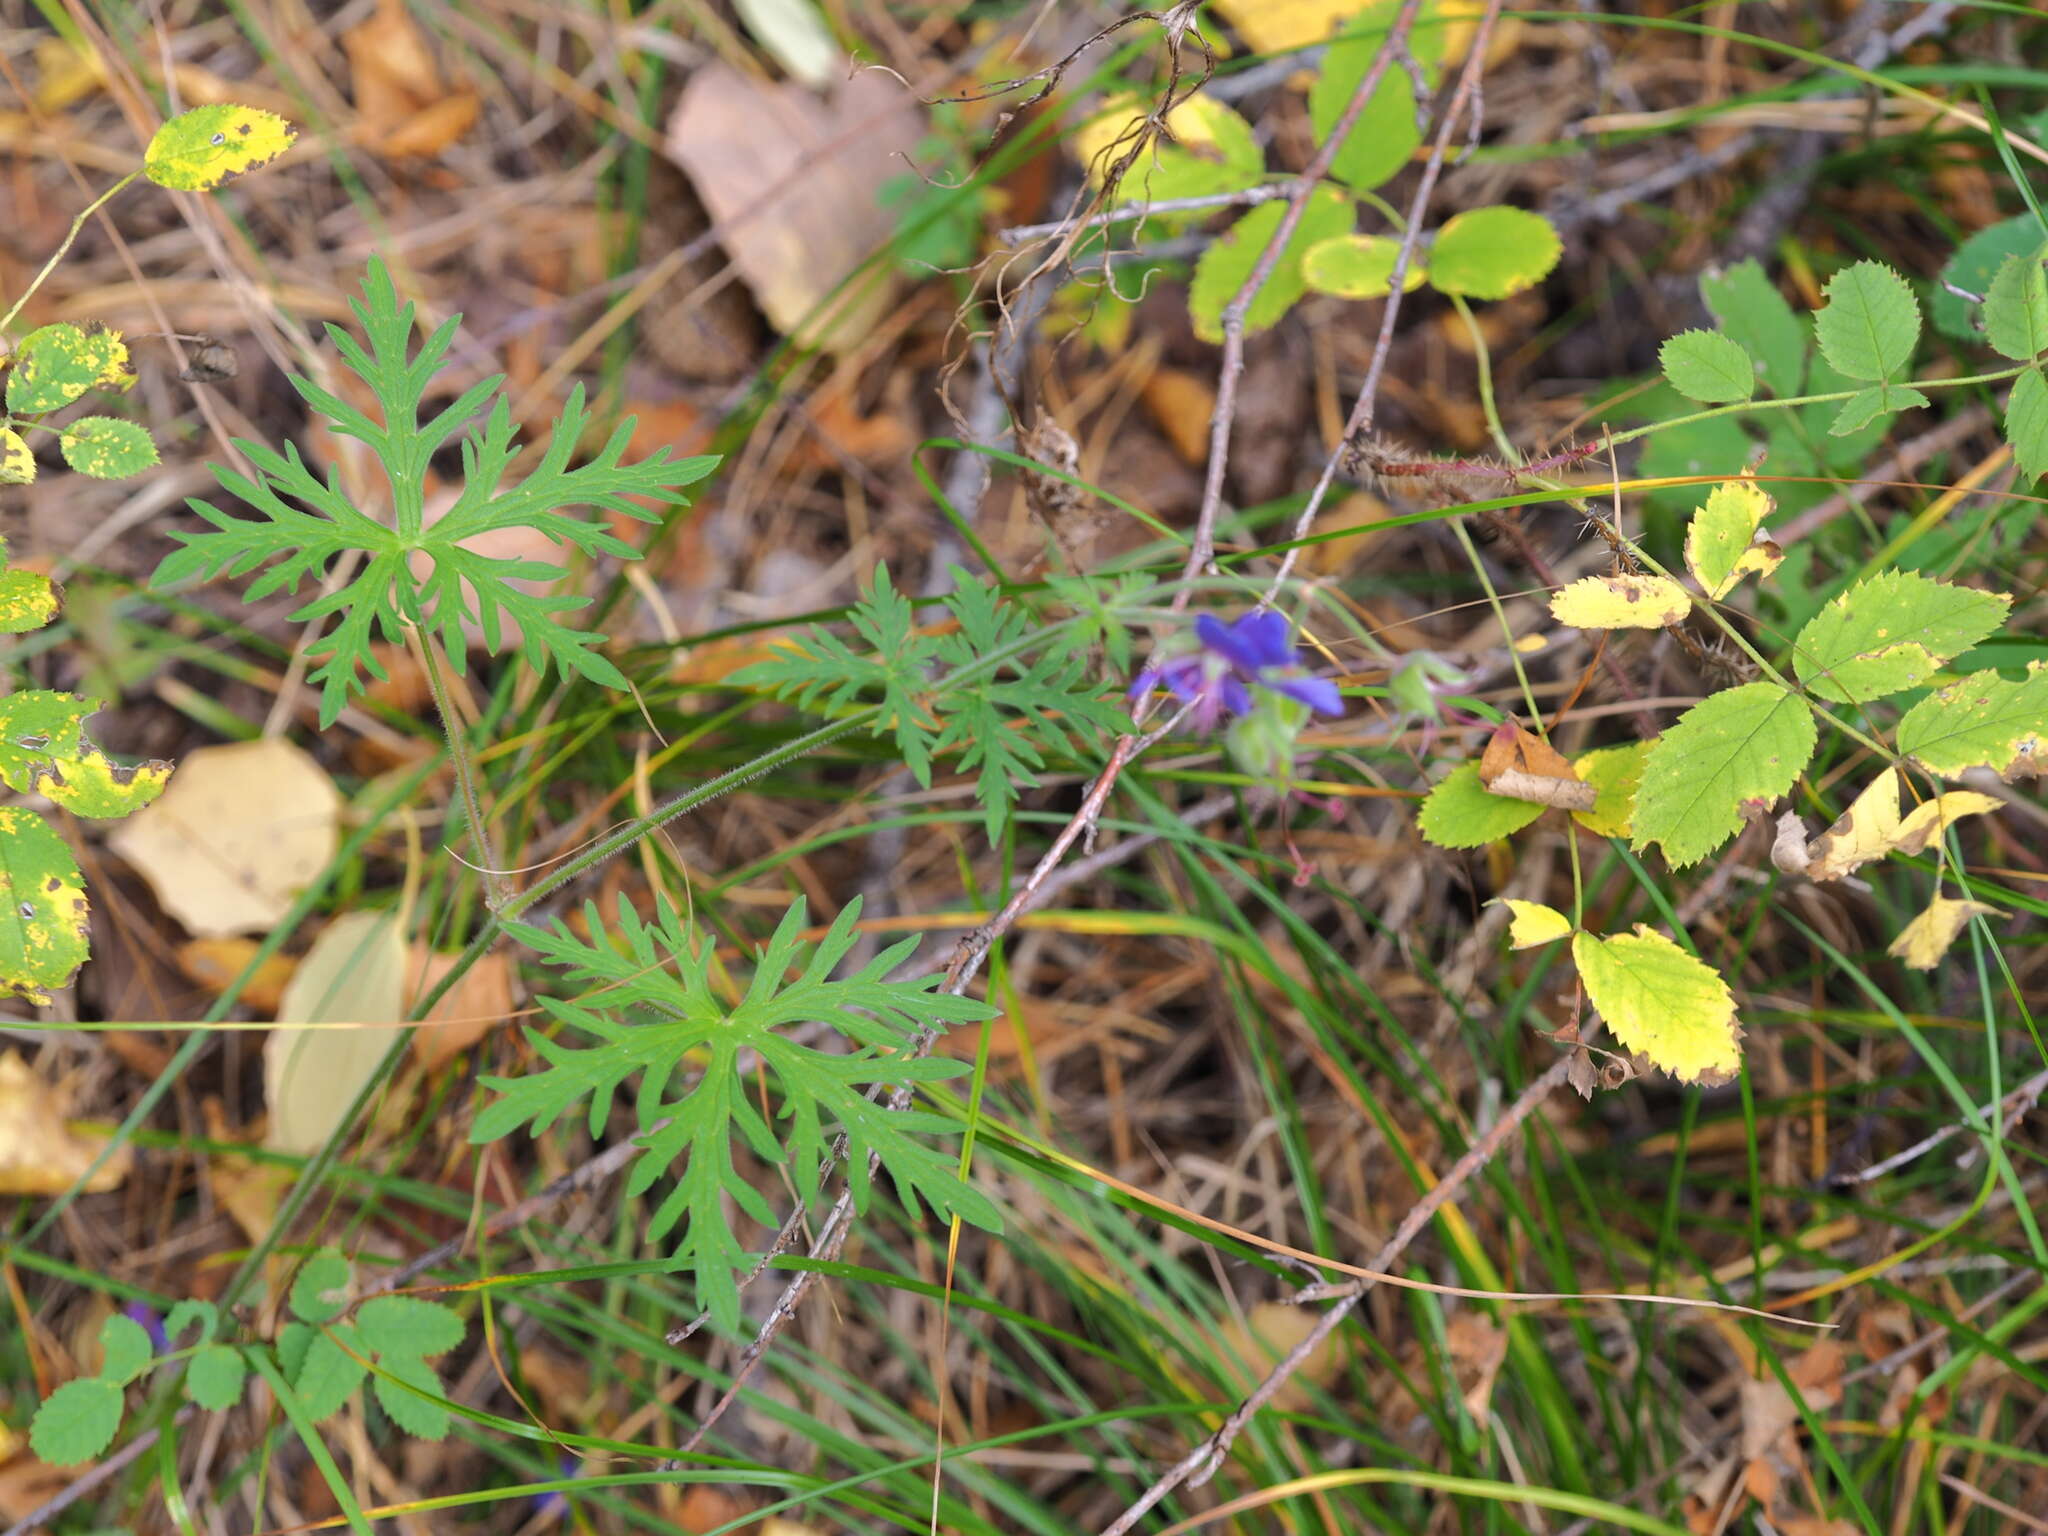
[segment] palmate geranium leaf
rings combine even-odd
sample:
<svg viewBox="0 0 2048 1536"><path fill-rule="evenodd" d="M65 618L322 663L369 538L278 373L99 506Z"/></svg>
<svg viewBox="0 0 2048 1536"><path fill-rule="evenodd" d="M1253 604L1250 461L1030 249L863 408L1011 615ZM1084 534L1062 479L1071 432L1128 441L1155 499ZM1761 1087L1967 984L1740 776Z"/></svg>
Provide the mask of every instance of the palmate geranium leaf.
<svg viewBox="0 0 2048 1536"><path fill-rule="evenodd" d="M591 992L581 1000L545 999L544 1006L569 1032L592 1043L576 1048L533 1029L526 1035L547 1069L516 1078L485 1077L495 1097L477 1117L471 1139L488 1143L526 1124L541 1131L567 1113L586 1111L593 1128L605 1124L619 1089L631 1081L643 1155L629 1178L628 1197L673 1179L648 1224L652 1240L679 1230L679 1259L694 1271L698 1299L724 1327L739 1321L736 1276L749 1262L727 1205L769 1228L779 1220L764 1191L787 1182L800 1202L814 1203L835 1135L846 1135L848 1176L859 1203L866 1204L872 1155L913 1214L921 1206L995 1230L999 1213L931 1138L958 1132L957 1124L931 1112L887 1110L889 1088L964 1073L966 1062L910 1055L918 1031L989 1018L993 1008L937 991L934 979L888 981L915 945L913 940L889 948L852 975L833 976L856 940L857 899L813 948L801 945L805 905L793 904L760 956L743 998L731 1004L713 974L714 950L663 901L649 923L622 901L615 924L588 907L589 931L607 938L592 946L566 928L508 924L508 932ZM777 1179L760 1184L735 1161L738 1141L777 1170ZM793 1030L824 1025L828 1050L798 1042ZM759 1072L777 1101L774 1124L757 1106Z"/></svg>
<svg viewBox="0 0 2048 1536"><path fill-rule="evenodd" d="M294 613L295 621L331 620L312 679L322 687L322 724L331 723L368 676L384 675L370 648L377 637L399 643L408 624L439 633L455 667L464 665L466 624L476 624L486 648L496 654L516 635L519 651L537 671L552 664L609 686L624 686L624 678L598 648L602 638L571 628L560 617L588 599L533 591L520 583L556 581L565 571L551 562L485 556L465 542L485 534L526 527L583 553L636 559L638 552L574 507L656 521L643 502L681 504L680 488L708 475L716 458L672 459L665 449L633 465L622 462L634 423L622 422L592 458L571 467L590 421L580 386L574 390L537 463L514 485L500 488L520 451L500 375L482 379L422 421L422 402L453 341L460 316L450 317L414 350L414 305L401 303L384 264L372 259L361 300L351 304L368 346L337 326L328 332L344 364L364 380L379 402L381 421L306 379L291 382L337 434L363 441L381 464L389 484L389 521L365 514L331 480L321 481L289 444L282 454L243 440L236 443L256 471L254 478L216 468L221 485L260 515L237 517L200 501L188 503L209 527L172 535L182 544L155 572L158 584L245 574L267 566L246 594L251 600L320 579L349 551L365 557L349 582ZM426 516L427 471L434 454L460 434L464 479L456 501L436 520Z"/></svg>

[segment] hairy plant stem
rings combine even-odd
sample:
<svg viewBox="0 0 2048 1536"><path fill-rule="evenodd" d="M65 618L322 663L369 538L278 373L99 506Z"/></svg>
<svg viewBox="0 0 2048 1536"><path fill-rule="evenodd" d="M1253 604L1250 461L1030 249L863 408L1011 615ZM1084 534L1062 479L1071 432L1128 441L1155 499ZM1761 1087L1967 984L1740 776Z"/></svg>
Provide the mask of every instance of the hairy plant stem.
<svg viewBox="0 0 2048 1536"><path fill-rule="evenodd" d="M484 885L486 907L494 913L502 909L510 895L504 871L499 867L483 815L476 762L468 740L468 725L457 711L450 686L442 670L444 650L439 640L428 635L416 593L409 589L404 593L408 611L407 641L428 682L441 724L476 850L479 873Z"/></svg>

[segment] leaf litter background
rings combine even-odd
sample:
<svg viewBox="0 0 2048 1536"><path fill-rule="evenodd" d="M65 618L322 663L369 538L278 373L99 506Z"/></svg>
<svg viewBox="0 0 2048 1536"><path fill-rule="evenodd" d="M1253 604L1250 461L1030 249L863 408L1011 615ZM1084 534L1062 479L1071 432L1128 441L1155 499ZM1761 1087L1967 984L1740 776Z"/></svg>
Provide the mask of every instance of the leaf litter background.
<svg viewBox="0 0 2048 1536"><path fill-rule="evenodd" d="M711 719L778 624L849 601L879 559L913 592L961 551L912 467L919 442L1001 425L1000 394L955 325L962 275L866 259L898 229L894 206L948 189L995 137L1098 104L1080 65L1035 113L1005 122L1003 100L921 106L1056 61L1119 11L847 6L845 19L893 70L855 73L768 6L611 10L375 5L164 9L72 10L95 46L78 52L19 4L0 7L12 103L0 115L10 211L0 286L16 291L148 135L135 87L267 107L308 130L290 157L218 201L133 193L93 227L22 319L114 323L136 344L139 404L165 459L149 478L105 486L54 473L0 502L16 559L63 580L76 644L28 663L33 684L99 695L109 750L179 762L164 800L82 851L96 898L94 962L57 1009L134 1026L111 1033L22 1028L0 1063L0 1193L24 1197L23 1226L82 1170L183 1038L148 1025L197 1018L348 836L364 835L334 891L244 992L234 1017L383 1023L432 982L475 898L441 848L442 778L366 820L435 750L424 680L402 652L371 699L320 736L284 599L244 607L219 590L172 609L135 595L230 435L287 440L358 488L368 467L308 423L282 381L380 252L429 318L466 316L451 389L502 366L520 417L542 426L578 378L640 421L633 450L728 455L606 619L680 754L626 712L506 752L508 863L542 862L763 740ZM1429 851L1412 827L1424 743L1363 710L1322 739L1379 790L1295 834L1317 880L1277 909L1216 882L1203 858L1161 855L1073 890L1012 946L991 1045L994 1114L1199 1216L1326 1253L1370 1253L1535 1072L1563 1008L1534 951L1502 961L1503 895L1558 900L1560 849ZM2040 1330L2009 1305L2040 1278L2002 1193L1955 1242L1860 1289L1828 1339L1767 1332L1783 1381L1725 1319L1597 1308L1498 1313L1378 1292L1277 1400L1307 1419L1246 1434L1218 1486L1242 1492L1324 1464L1462 1465L1491 1422L1542 1482L1583 1486L1703 1533L1753 1513L1805 1536L1862 1528L1822 1514L1846 1463L1885 1528L2009 1529L1955 1481L2020 1512L2048 1509ZM1635 418L1607 381L1652 374L1662 340L1704 323L1699 274L1759 256L1808 309L1823 299L1807 257L1875 254L1920 277L2013 206L1990 149L1819 96L1758 109L1732 101L1791 78L1777 56L1720 38L1509 17L1490 44L1486 144L1502 153L1446 174L1434 216L1506 200L1545 210L1564 234L1566 260L1543 286L1479 308L1509 433L1534 446ZM1808 940L1745 894L1766 850L1752 837L1723 855L1700 931L1750 958L1737 990L1751 1084L1693 1100L1654 1080L1587 1102L1559 1095L1410 1253L1419 1274L1472 1284L1798 1299L1954 1218L1980 1182L1946 1147L1875 1196L1856 1176L1948 1122L1913 1054L1822 970ZM864 1469L910 1511L920 1480L875 1469L956 1443L1133 1405L1226 1402L1302 1336L1314 1312L1203 1230L1105 1204L1004 1161L987 1173L1012 1218L1002 1241L962 1238L953 1304L857 1278L800 1318L712 1448L826 1478ZM14 1334L0 1351L0 1517L15 1522L73 1476L37 1463L17 1433L36 1397L94 1367L100 1323L126 1292L205 1297L270 1220L296 1150L318 1143L375 1041L341 1028L287 1037L229 1030L8 1276ZM937 927L998 879L966 780L919 792L884 762L846 755L720 800L596 883L602 904L687 892L724 942L757 944L797 893L828 915L859 894L874 935ZM1055 511L1062 548L1089 563L1146 542L1112 496L1183 527L1197 504L1216 374L1177 281L1090 314L1053 293L995 356L1073 440L1072 472L1104 494ZM303 1236L402 1261L591 1156L580 1130L469 1149L475 1075L519 1070L520 976L501 954L448 999ZM579 1432L673 1444L688 1434L735 1346L659 1342L683 1318L655 1276L502 1302L497 1360L470 1343L444 1363L454 1401ZM1313 297L1248 347L1228 495L1252 508L1305 488L1365 367L1377 308ZM1385 642L1507 677L1498 630L1440 525L1371 530L1409 505L1353 490L1325 518L1361 531L1308 553ZM1099 1529L1201 1430L1172 1413L1064 1432L964 1458L948 1475L986 1529ZM1487 448L1468 340L1442 301L1417 295L1395 343L1380 424L1418 451L1464 456ZM332 1433L363 1496L387 1503L608 1465L488 1437L410 1446L353 1408ZM643 1215L604 1185L489 1246L481 1273L636 1257ZM1545 585L1605 568L1563 519L1532 516L1479 530L1519 630L1541 625ZM1043 509L1010 469L935 450L924 459L1008 567L1038 573ZM772 1496L742 1479L579 1497L593 1528L711 1530ZM1575 712L1593 727L1722 685L1650 635L1610 641L1634 698L1597 673ZM1053 139L965 205L977 235L1058 216L1083 167ZM331 1515L328 1492L289 1441L209 1519L264 1530ZM1968 408L1877 451L1878 477L1957 480L1996 447L1989 412ZM1299 168L1316 143L1303 91L1256 69L1219 89L1257 125L1269 166ZM1792 915L1874 965L1914 904L1808 887ZM944 1232L906 1228L878 1207L846 1258L929 1287L948 1278ZM1242 49L1298 47L1355 6L1297 0L1216 7ZM1715 17L1792 41L1858 43L1882 20L1864 8L1720 6ZM1929 26L1913 63L2039 61L2021 22ZM1971 846L2022 886L2042 872L2040 809L2022 797ZM259 1443L269 1426L245 1410L180 1455L188 1489ZM1643 471L1733 473L1749 446L1738 429L1642 460ZM1227 811L1198 829L1276 886L1274 835ZM2040 540L1984 523L2003 587L2036 601ZM1926 1027L1968 1031L1975 983L1946 971L1914 999ZM236 376L195 390L170 332L231 347ZM2027 1190L2039 1189L2035 1077L2007 1105ZM470 1516L481 1530L549 1529L568 1511L511 1502ZM1448 1501L1381 1505L1387 1529L1462 1529ZM160 1501L114 1486L102 1522L169 1530ZM1939 1375L1979 1313L2010 1317L1995 1349ZM2040 998L2031 921L2000 929L2021 990ZM1832 489L1774 486L1783 517L1819 527ZM1876 490L1867 513L1881 526L1933 494ZM1078 920L1087 911L1174 914L1165 927ZM1043 1339L991 1317L992 1306L1065 1330ZM1989 1435L2011 1458L1941 1441L1941 1433ZM1071 779L1026 803L1061 814ZM1147 780L1192 806L1203 785Z"/></svg>

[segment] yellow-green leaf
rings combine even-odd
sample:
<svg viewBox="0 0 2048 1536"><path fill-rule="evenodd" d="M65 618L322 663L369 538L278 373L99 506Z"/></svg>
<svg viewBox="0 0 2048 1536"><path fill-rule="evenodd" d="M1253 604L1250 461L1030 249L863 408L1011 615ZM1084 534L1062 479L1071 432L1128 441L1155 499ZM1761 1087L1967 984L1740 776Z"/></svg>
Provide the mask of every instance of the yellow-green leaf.
<svg viewBox="0 0 2048 1536"><path fill-rule="evenodd" d="M1202 253L1190 283L1189 306L1196 336L1213 344L1223 339L1222 315L1259 264L1285 216L1286 206L1278 200L1252 208ZM1305 291L1301 257L1315 244L1349 230L1355 216L1351 201L1331 184L1316 186L1306 201L1300 221L1245 312L1245 333L1250 335L1273 326Z"/></svg>
<svg viewBox="0 0 2048 1536"><path fill-rule="evenodd" d="M22 806L0 807L0 995L15 995L37 1004L49 1003L49 990L67 985L88 956L88 908L81 875L68 845L40 816Z"/></svg>
<svg viewBox="0 0 2048 1536"><path fill-rule="evenodd" d="M1562 242L1555 228L1542 215L1503 205L1468 210L1453 217L1438 231L1430 253L1430 284L1442 292L1484 300L1503 299L1537 284L1555 268L1562 254Z"/></svg>
<svg viewBox="0 0 2048 1536"><path fill-rule="evenodd" d="M1783 560L1782 552L1766 538L1759 542L1757 535L1775 506L1772 498L1761 490L1752 478L1726 481L1711 492L1688 526L1685 549L1688 568L1709 599L1719 601L1749 573L1768 575Z"/></svg>
<svg viewBox="0 0 2048 1536"><path fill-rule="evenodd" d="M1888 948L1888 953L1900 959L1910 968L1924 970L1932 969L1952 945L1973 915L1998 916L1997 909L1972 900L1943 897L1936 897L1925 910L1912 919Z"/></svg>
<svg viewBox="0 0 2048 1536"><path fill-rule="evenodd" d="M1770 682L1755 682L1722 691L1694 706L1657 740L1646 758L1633 816L1633 845L1638 851L1659 843L1673 868L1693 864L1722 845L1740 829L1745 805L1767 806L1790 788L1816 749L1817 730L1807 701Z"/></svg>
<svg viewBox="0 0 2048 1536"><path fill-rule="evenodd" d="M1676 582L1657 576L1623 574L1582 578L1565 586L1551 598L1551 613L1561 623L1579 629L1662 628L1681 621L1691 609L1691 598Z"/></svg>
<svg viewBox="0 0 2048 1536"><path fill-rule="evenodd" d="M1572 952L1590 1001L1620 1044L1682 1081L1733 1075L1741 1063L1733 997L1720 975L1670 939L1641 924L1631 933L1603 938L1581 932L1572 939Z"/></svg>
<svg viewBox="0 0 2048 1536"><path fill-rule="evenodd" d="M1897 747L1932 772L1950 777L1975 766L1988 766L2009 780L2039 774L2045 765L2041 738L2048 733L2048 663L2034 662L2022 679L2008 681L1989 671L1973 673L1948 688L1921 700L1899 721Z"/></svg>
<svg viewBox="0 0 2048 1536"><path fill-rule="evenodd" d="M49 579L34 572L11 568L0 571L0 633L22 633L43 627L54 618L58 605L57 591Z"/></svg>
<svg viewBox="0 0 2048 1536"><path fill-rule="evenodd" d="M42 414L68 405L94 386L111 363L113 352L104 332L90 334L74 324L58 323L38 328L23 338L14 353L5 391L8 411L18 414Z"/></svg>
<svg viewBox="0 0 2048 1536"><path fill-rule="evenodd" d="M2008 595L1955 586L1909 571L1887 571L1859 583L1832 599L1801 629L1794 646L1794 662L1800 678L1812 694L1834 702L1861 703L1925 683L1948 660L1977 644L2000 626L2012 602Z"/></svg>
<svg viewBox="0 0 2048 1536"><path fill-rule="evenodd" d="M34 482L36 471L36 462L33 454L19 433L10 428L0 429L0 484L26 484Z"/></svg>
<svg viewBox="0 0 2048 1536"><path fill-rule="evenodd" d="M19 792L40 794L78 815L106 819L124 816L157 798L167 782L172 765L155 760L133 767L115 765L82 732L83 721L99 707L98 701L46 690L24 690L0 699L0 780Z"/></svg>
<svg viewBox="0 0 2048 1536"><path fill-rule="evenodd" d="M1630 837L1635 798L1641 780L1644 762L1654 742L1638 741L1587 752L1572 763L1581 781L1595 786L1597 798L1591 810L1571 813L1578 823L1600 837Z"/></svg>
<svg viewBox="0 0 2048 1536"><path fill-rule="evenodd" d="M1510 914L1509 930L1510 947L1517 950L1539 946L1571 935L1572 923L1563 913L1545 904L1511 898L1497 898L1493 904L1506 905Z"/></svg>
<svg viewBox="0 0 2048 1536"><path fill-rule="evenodd" d="M1303 258L1303 278L1312 291L1353 299L1385 297L1391 290L1392 275L1398 259L1399 242L1386 237L1349 234L1325 240L1310 248ZM1414 291L1426 281L1425 265L1419 252L1412 255L1402 283L1404 292Z"/></svg>
<svg viewBox="0 0 2048 1536"><path fill-rule="evenodd" d="M1458 849L1476 848L1509 836L1539 818L1544 806L1491 794L1479 780L1479 763L1475 760L1458 765L1430 791L1418 815L1418 827L1425 839L1439 847Z"/></svg>
<svg viewBox="0 0 2048 1536"><path fill-rule="evenodd" d="M135 475L158 463L157 451L146 430L140 424L112 417L83 417L66 425L60 437L60 448L69 467L92 478L113 479Z"/></svg>
<svg viewBox="0 0 2048 1536"><path fill-rule="evenodd" d="M260 109L232 103L216 103L192 109L167 121L154 135L145 153L144 173L154 183L175 190L206 190L227 179L273 160L291 146L296 131L280 116Z"/></svg>

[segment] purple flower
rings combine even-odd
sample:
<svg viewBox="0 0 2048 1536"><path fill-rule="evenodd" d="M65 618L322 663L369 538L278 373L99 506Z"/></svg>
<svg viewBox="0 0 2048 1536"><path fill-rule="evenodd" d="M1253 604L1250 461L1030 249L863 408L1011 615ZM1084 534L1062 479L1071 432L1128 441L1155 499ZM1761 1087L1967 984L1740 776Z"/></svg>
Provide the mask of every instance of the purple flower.
<svg viewBox="0 0 2048 1536"><path fill-rule="evenodd" d="M1206 612L1197 618L1195 630L1201 649L1153 663L1138 674L1129 692L1133 701L1162 686L1189 708L1188 723L1196 732L1212 733L1225 716L1244 716L1254 708L1250 687L1260 687L1293 699L1319 713L1335 716L1344 711L1335 683L1308 675L1291 642L1288 621L1275 610L1257 608L1226 624Z"/></svg>
<svg viewBox="0 0 2048 1536"><path fill-rule="evenodd" d="M162 1318L153 1308L139 1301L132 1301L122 1306L122 1315L141 1326L149 1336L157 1354L166 1353L170 1347Z"/></svg>

